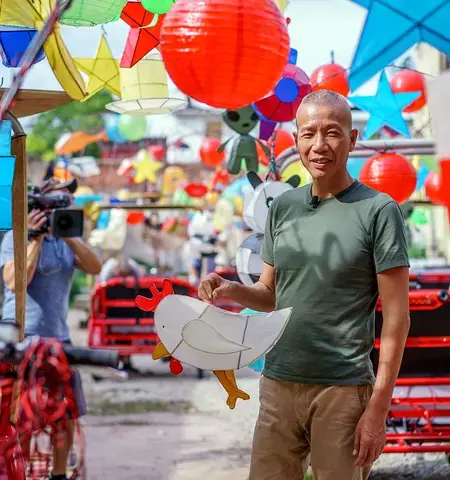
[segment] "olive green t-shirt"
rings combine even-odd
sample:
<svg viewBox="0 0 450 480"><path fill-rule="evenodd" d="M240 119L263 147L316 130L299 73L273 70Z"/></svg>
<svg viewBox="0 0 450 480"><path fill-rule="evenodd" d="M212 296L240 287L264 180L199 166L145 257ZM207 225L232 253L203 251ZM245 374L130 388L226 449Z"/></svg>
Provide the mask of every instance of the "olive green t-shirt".
<svg viewBox="0 0 450 480"><path fill-rule="evenodd" d="M387 195L374 190L356 180L352 185L338 195L321 201L315 206L311 204L311 185L291 190L276 198L271 205L266 226L262 256L264 262L274 266L276 277L276 308L293 307L292 316L279 342L266 356L263 375L279 379L302 383L334 385L358 385L374 383L374 372L369 356L375 341L375 309L378 296L377 273L399 266L409 266L408 252L403 218L398 204Z"/></svg>

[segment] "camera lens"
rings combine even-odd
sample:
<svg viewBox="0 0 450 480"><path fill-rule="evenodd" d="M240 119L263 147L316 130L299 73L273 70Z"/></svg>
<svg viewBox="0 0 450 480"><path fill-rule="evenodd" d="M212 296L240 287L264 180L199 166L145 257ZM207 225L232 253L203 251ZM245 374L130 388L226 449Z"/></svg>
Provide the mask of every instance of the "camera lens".
<svg viewBox="0 0 450 480"><path fill-rule="evenodd" d="M72 227L73 225L73 218L69 215L62 215L59 219L58 217L57 226L60 230L66 230Z"/></svg>

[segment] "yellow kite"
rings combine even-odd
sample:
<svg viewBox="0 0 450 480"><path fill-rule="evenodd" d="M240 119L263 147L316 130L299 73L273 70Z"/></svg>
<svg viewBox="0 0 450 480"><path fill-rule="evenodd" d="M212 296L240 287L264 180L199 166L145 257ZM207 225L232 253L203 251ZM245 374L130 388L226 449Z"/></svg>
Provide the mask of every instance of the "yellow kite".
<svg viewBox="0 0 450 480"><path fill-rule="evenodd" d="M47 39L44 45L44 50L48 61L55 75L62 87L71 98L75 100L81 100L85 97L86 93L85 83L64 43L58 23L54 29ZM41 29L46 18L50 13L57 0L0 0L0 25L17 26L32 28Z"/></svg>

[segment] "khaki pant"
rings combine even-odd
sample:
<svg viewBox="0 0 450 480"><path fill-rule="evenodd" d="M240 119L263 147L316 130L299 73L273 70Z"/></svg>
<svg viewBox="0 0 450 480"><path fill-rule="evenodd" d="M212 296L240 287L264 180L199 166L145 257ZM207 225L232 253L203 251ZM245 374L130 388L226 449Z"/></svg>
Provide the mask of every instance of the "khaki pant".
<svg viewBox="0 0 450 480"><path fill-rule="evenodd" d="M260 411L255 430L253 445L249 480L303 480L310 460L313 472L314 480L367 480L371 468L354 467L357 456L353 456L355 430L359 420L367 405L372 392L372 385L356 386L333 386L300 384L263 377L260 383Z"/></svg>

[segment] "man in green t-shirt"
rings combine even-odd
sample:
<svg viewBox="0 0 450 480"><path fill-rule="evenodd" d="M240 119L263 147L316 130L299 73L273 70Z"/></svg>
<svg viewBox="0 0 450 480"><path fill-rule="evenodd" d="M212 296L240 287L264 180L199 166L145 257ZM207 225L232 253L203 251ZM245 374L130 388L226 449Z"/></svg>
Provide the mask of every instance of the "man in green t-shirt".
<svg viewBox="0 0 450 480"><path fill-rule="evenodd" d="M259 282L249 287L210 274L199 286L199 298L210 303L225 296L249 308L261 311L293 307L292 317L279 341L266 357L260 387L260 410L253 443L250 480L295 480L303 478L309 459L315 480L367 480L372 465L381 453L385 444L385 421L399 369L409 328L409 264L403 217L398 205L387 195L371 189L349 176L346 166L349 153L354 148L358 132L352 128L351 111L345 98L331 91L316 91L304 99L297 113L296 143L303 164L312 176L312 184L286 192L274 200L269 211L262 255L264 266ZM378 295L383 305L383 322L379 365L376 380L369 356L374 344L374 315Z"/></svg>

